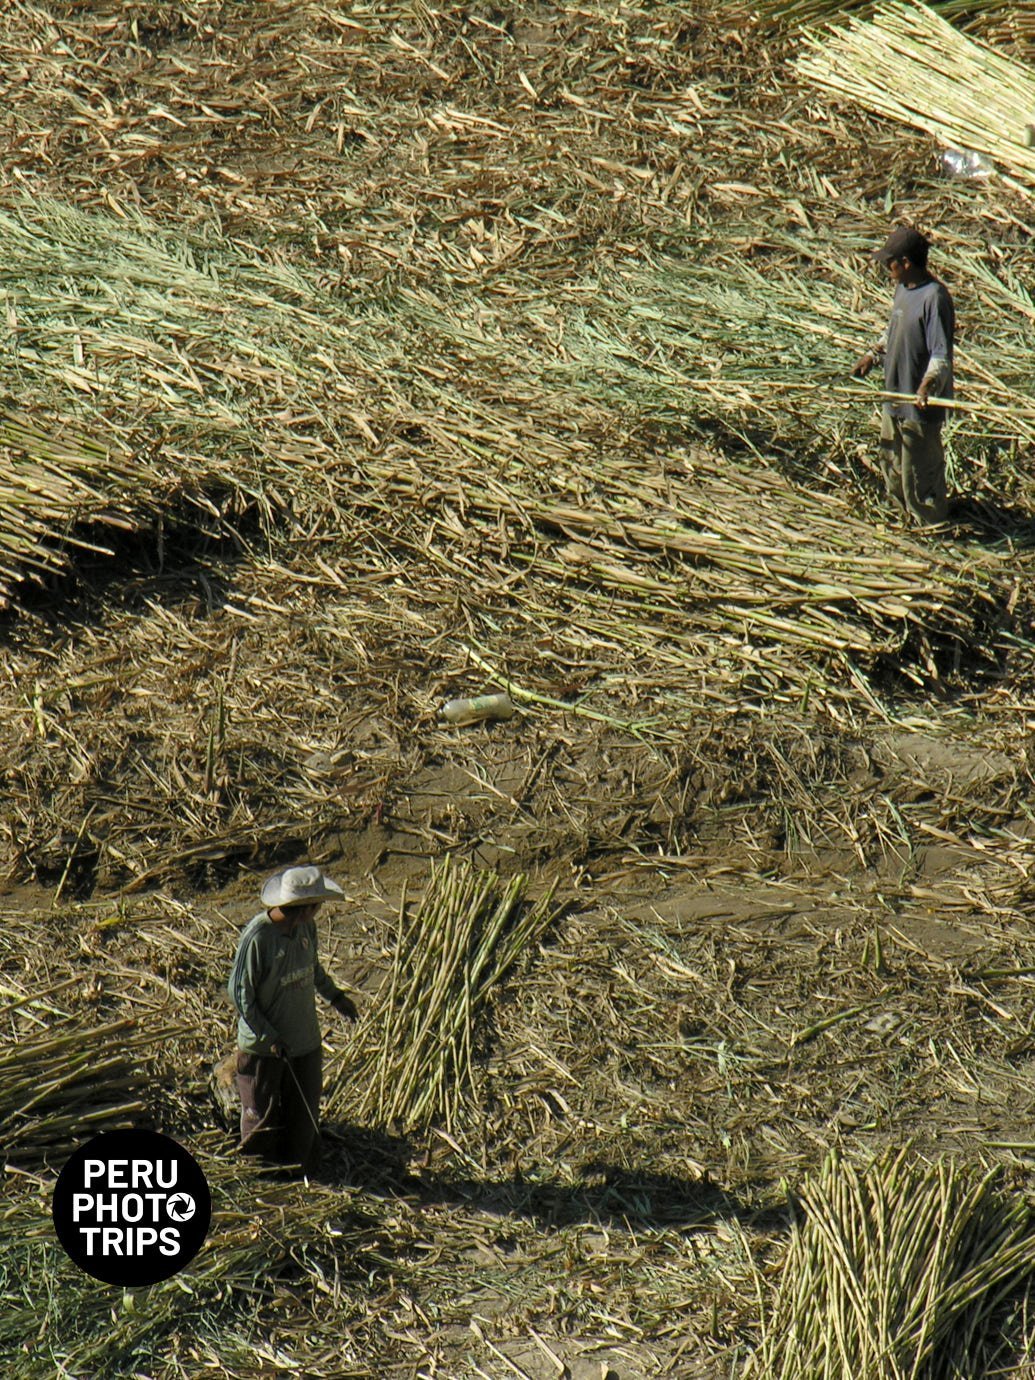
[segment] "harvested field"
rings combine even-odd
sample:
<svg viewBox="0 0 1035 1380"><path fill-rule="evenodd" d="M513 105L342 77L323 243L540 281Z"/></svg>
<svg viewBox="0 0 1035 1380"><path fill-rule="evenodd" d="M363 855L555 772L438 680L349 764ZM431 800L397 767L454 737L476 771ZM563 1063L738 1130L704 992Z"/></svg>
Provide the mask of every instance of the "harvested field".
<svg viewBox="0 0 1035 1380"><path fill-rule="evenodd" d="M1035 391L1031 371L1033 162L1016 96L990 121L991 92L1030 91L1033 32L1024 4L833 6L821 3L457 4L14 2L0 16L0 589L4 638L0 815L0 1101L6 1186L0 1254L0 1356L12 1376L614 1377L842 1376L1029 1375L1030 1322L1035 813ZM353 1034L325 1007L328 1152L318 1181L286 1184L236 1157L210 1082L234 1035L226 971L265 874L303 858L321 863L347 893L319 919L324 965L360 994ZM846 375L885 321L889 293L867 256L899 219L927 227L959 314L958 406L945 430L954 506L944 529L920 534L886 512L874 472L879 391ZM193 1149L211 1182L215 1216L207 1245L183 1275L124 1296L79 1273L58 1248L49 1219L52 1178L69 1151L96 1130L152 1124ZM900 1253L911 1288L857 1294L831 1261L890 1270L872 1242L902 1231L896 1193L925 1202L931 1255ZM507 722L455 728L437 718L445 698L507 689L517 709ZM785 1344L806 1291L832 1321ZM976 178L950 175L952 148L992 159Z"/></svg>

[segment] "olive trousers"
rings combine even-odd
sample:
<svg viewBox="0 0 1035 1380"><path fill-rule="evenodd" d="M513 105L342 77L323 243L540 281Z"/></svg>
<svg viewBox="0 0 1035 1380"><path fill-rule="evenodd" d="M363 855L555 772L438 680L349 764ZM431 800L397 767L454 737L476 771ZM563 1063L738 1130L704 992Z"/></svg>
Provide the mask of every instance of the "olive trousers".
<svg viewBox="0 0 1035 1380"><path fill-rule="evenodd" d="M923 526L945 521L948 511L945 471L945 460L940 423L897 419L884 411L882 418L880 441L880 464L888 497L901 510Z"/></svg>

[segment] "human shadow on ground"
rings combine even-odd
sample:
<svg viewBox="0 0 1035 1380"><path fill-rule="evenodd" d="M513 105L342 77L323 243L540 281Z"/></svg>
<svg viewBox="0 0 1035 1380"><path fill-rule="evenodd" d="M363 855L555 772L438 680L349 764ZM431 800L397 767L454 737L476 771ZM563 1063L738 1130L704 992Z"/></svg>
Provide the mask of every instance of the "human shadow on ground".
<svg viewBox="0 0 1035 1380"><path fill-rule="evenodd" d="M1035 517L1029 508L1014 504L970 497L959 497L950 503L948 521L954 538L963 537L981 544L994 545L1008 541L1015 546L1035 546Z"/></svg>
<svg viewBox="0 0 1035 1380"><path fill-rule="evenodd" d="M422 1183L424 1201L458 1203L497 1218L518 1217L532 1222L541 1230L554 1230L579 1224L629 1230L688 1230L734 1219L758 1221L755 1211L707 1177L685 1178L597 1162L580 1165L578 1181L564 1184L546 1179L487 1182L469 1178L429 1178Z"/></svg>
<svg viewBox="0 0 1035 1380"><path fill-rule="evenodd" d="M743 1202L706 1176L685 1178L593 1160L580 1164L576 1180L561 1183L546 1173L533 1179L518 1172L508 1179L486 1179L413 1167L413 1150L405 1139L366 1129L338 1126L326 1128L324 1157L318 1177L326 1186L347 1186L386 1196L401 1196L424 1205L462 1208L500 1219L522 1218L547 1231L579 1224L620 1229L685 1230L732 1220L777 1230L787 1226L790 1210L787 1204L761 1210Z"/></svg>
<svg viewBox="0 0 1035 1380"><path fill-rule="evenodd" d="M172 504L159 520L126 530L99 524L76 527L63 550L55 550L53 565L38 569L21 581L13 580L0 603L0 636L15 628L26 614L56 636L100 619L112 608L131 609L158 606L175 610L194 608L203 616L221 611L233 593L234 571L247 555L249 540L262 532L256 515L247 512L236 515L233 522L183 501Z"/></svg>

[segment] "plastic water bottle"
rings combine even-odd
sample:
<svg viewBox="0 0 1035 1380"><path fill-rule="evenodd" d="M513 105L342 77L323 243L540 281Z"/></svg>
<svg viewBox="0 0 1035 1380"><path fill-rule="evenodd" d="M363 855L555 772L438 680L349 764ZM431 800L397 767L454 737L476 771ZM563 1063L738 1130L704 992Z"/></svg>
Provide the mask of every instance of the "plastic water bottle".
<svg viewBox="0 0 1035 1380"><path fill-rule="evenodd" d="M990 178L996 170L994 164L987 156L972 150L961 150L951 148L943 152L941 160L943 168L952 177L969 180Z"/></svg>
<svg viewBox="0 0 1035 1380"><path fill-rule="evenodd" d="M440 712L440 717L449 723L459 726L485 721L507 720L516 712L509 696L505 693L494 693L470 698L455 698L446 702Z"/></svg>

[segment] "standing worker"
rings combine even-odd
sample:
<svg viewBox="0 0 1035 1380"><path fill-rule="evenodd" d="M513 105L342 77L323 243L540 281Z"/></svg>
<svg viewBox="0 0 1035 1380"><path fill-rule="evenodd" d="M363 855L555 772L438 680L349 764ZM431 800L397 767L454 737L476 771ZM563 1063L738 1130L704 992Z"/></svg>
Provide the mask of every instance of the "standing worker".
<svg viewBox="0 0 1035 1380"><path fill-rule="evenodd" d="M881 466L888 498L922 526L943 522L947 514L945 463L942 435L945 408L927 403L930 395L950 399L953 395L953 353L955 318L953 301L947 287L927 271L929 241L913 227L899 226L873 257L886 266L895 289L890 322L881 340L859 359L851 374L862 379L883 359L886 393L913 394L913 400L884 400L880 440Z"/></svg>
<svg viewBox="0 0 1035 1380"><path fill-rule="evenodd" d="M325 972L317 956L316 915L323 901L342 897L342 888L314 866L297 866L274 875L265 883L260 897L265 909L250 921L241 935L228 984L228 992L239 1014L238 1031L237 1083L241 1104L241 1149L312 1172L320 1154L319 1111L322 1086L322 1038L314 1000L317 991L346 1019L356 1019L356 1006Z"/></svg>

